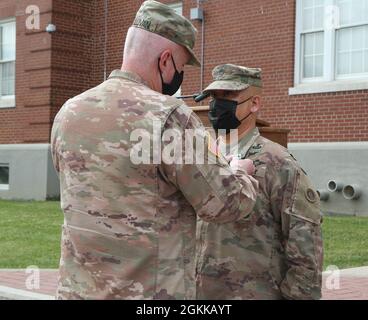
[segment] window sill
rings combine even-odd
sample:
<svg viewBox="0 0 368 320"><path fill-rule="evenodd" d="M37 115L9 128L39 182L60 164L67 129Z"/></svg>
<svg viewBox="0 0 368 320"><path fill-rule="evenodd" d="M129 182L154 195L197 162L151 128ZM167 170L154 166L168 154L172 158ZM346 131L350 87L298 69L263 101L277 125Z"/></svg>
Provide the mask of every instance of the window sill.
<svg viewBox="0 0 368 320"><path fill-rule="evenodd" d="M9 189L9 185L5 184L0 184L0 191L8 191Z"/></svg>
<svg viewBox="0 0 368 320"><path fill-rule="evenodd" d="M333 92L346 91L363 90L368 89L368 80L341 80L339 81L325 82L311 83L299 84L292 88L289 88L289 95L301 95L305 94L324 93Z"/></svg>
<svg viewBox="0 0 368 320"><path fill-rule="evenodd" d="M0 100L0 108L15 108L15 98L14 96L9 98L8 97L4 98L6 97L1 97Z"/></svg>

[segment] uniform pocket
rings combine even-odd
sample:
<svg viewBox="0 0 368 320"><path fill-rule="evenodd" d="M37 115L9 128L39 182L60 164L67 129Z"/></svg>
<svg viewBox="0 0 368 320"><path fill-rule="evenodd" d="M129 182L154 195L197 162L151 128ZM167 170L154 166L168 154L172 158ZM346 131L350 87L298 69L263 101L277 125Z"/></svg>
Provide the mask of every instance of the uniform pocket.
<svg viewBox="0 0 368 320"><path fill-rule="evenodd" d="M310 178L299 170L298 169L296 177L297 180L296 185L296 189L292 199L291 208L290 214L296 217L310 222L317 225L321 224L322 217L320 209L320 201L317 193L312 185Z"/></svg>

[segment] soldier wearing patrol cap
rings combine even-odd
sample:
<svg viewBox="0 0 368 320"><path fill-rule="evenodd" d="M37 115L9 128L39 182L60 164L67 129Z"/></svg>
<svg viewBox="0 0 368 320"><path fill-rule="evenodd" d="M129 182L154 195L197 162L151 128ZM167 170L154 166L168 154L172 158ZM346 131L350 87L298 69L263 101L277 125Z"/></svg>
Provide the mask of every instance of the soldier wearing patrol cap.
<svg viewBox="0 0 368 320"><path fill-rule="evenodd" d="M240 219L251 212L255 202L257 181L247 174L253 170L248 161L234 161L229 164L222 158L197 149L197 144L193 146L193 152L205 161L196 163L164 162L156 161L154 154L155 142L160 141L166 129L174 129L185 142L185 129L197 129L206 146L211 144L197 116L181 101L169 96L177 91L183 78L184 64L200 65L193 51L196 30L189 21L167 6L155 1L145 1L139 10L132 26L128 32L125 44L123 65L121 70L115 70L105 82L67 101L55 118L51 136L53 161L60 177L61 203L65 218L62 235L60 270L57 299L195 299L195 235L197 214L205 221L224 223ZM137 162L132 158L139 140L149 136L148 145L140 151L148 157L148 162ZM162 156L170 144L169 139L163 141L158 150ZM139 134L133 139L132 132ZM217 161L206 161L212 157ZM234 163L240 165L236 170ZM179 153L185 152L183 147Z"/></svg>
<svg viewBox="0 0 368 320"><path fill-rule="evenodd" d="M262 83L260 69L243 67L229 64L216 66L213 72L214 81L204 90L211 93L211 99L209 117L214 129L224 129L226 136L219 140L224 143L228 153L235 157L252 159L256 167L255 178L260 182L256 205L249 217L224 225L217 225L203 221L199 222L198 229L199 244L197 269L198 273L197 299L319 299L321 295L321 278L323 254L321 231L321 219L319 198L309 178L291 154L283 147L260 136L259 131L256 126L256 117L261 105ZM228 139L232 129L237 129L239 139L236 145Z"/></svg>

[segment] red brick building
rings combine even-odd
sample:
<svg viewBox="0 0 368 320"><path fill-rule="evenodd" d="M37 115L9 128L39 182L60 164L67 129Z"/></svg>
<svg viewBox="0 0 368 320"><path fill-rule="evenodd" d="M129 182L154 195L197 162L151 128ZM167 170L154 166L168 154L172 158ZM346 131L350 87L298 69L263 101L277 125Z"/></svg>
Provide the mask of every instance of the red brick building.
<svg viewBox="0 0 368 320"><path fill-rule="evenodd" d="M339 155L346 146L359 146L359 155L364 150L367 155L368 149L364 142L368 140L368 0L206 0L202 1L188 0L179 1L162 0L190 19L190 9L200 6L204 13L203 21L192 21L199 31L195 50L199 57L203 56L203 70L187 66L181 94L189 94L197 92L211 81L211 71L217 64L230 63L263 68L264 92L262 119L271 122L274 127L291 129L289 140L297 149L305 143L315 143L318 147L330 145L322 143L338 142L337 147ZM10 84L12 80L11 65L7 66L8 73L0 77L0 86L7 87L7 97L0 95L0 165L8 162L2 154L7 154L10 145L36 144L47 147L54 116L67 99L103 81L105 76L121 66L125 35L143 0L18 0L0 0L0 31L2 25L15 34L16 49L10 59L15 62L14 93ZM32 17L40 22L39 28L27 28L27 22ZM56 26L56 32L48 34L45 30L49 22ZM32 11L29 5L36 5L40 12L39 16ZM312 171L317 166L305 163ZM15 32L8 26L9 22L14 24ZM316 183L323 187L324 182L317 179ZM3 64L0 55L0 71Z"/></svg>

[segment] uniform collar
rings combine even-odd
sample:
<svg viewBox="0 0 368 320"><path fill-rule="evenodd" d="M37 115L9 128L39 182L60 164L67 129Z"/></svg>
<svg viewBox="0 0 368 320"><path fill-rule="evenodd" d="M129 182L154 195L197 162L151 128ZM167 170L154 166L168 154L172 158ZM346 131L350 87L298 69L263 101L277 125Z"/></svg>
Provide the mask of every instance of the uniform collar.
<svg viewBox="0 0 368 320"><path fill-rule="evenodd" d="M242 158L245 157L248 151L255 142L258 137L260 136L259 129L255 127L242 138L240 140L237 146L235 146L231 147L231 154L234 154L236 151L241 159Z"/></svg>
<svg viewBox="0 0 368 320"><path fill-rule="evenodd" d="M140 76L135 73L130 71L114 70L110 75L108 79L115 78L120 78L132 81L137 83L142 84L148 87L148 85Z"/></svg>

